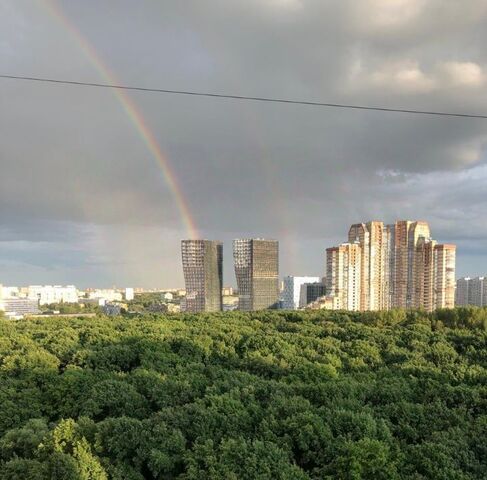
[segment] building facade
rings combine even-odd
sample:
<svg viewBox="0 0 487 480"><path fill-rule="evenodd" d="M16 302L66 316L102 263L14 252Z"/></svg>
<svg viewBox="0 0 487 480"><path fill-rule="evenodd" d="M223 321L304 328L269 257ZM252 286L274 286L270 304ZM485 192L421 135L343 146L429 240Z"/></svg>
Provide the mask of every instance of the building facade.
<svg viewBox="0 0 487 480"><path fill-rule="evenodd" d="M282 293L282 297L281 308L289 310L295 310L300 307L301 291L303 285L308 284L312 284L316 283L320 281L320 277L307 277L289 276L285 276L284 279L284 284Z"/></svg>
<svg viewBox="0 0 487 480"><path fill-rule="evenodd" d="M184 304L184 310L188 312L213 312L222 310L223 261L223 245L220 241L202 240L182 240L181 245L183 270L186 292L186 296Z"/></svg>
<svg viewBox="0 0 487 480"><path fill-rule="evenodd" d="M277 308L279 304L279 251L278 242L274 240L256 239L236 239L233 243L233 252L235 273L236 277L239 296L239 310L250 311L272 308Z"/></svg>
<svg viewBox="0 0 487 480"><path fill-rule="evenodd" d="M27 297L34 300L38 300L40 305L46 305L62 303L78 303L79 298L77 288L72 285L65 286L55 285L53 286L49 285L41 286L36 285L32 286L29 286L27 292Z"/></svg>
<svg viewBox="0 0 487 480"><path fill-rule="evenodd" d="M359 243L344 243L337 247L328 248L326 251L326 287L327 295L333 296L336 300L333 304L339 309L357 311L361 311L362 295L362 289L361 285L362 273L362 250Z"/></svg>
<svg viewBox="0 0 487 480"><path fill-rule="evenodd" d="M305 283L301 285L299 307L304 308L316 301L320 298L326 296L326 288L324 283L320 282L315 282L313 283Z"/></svg>
<svg viewBox="0 0 487 480"><path fill-rule="evenodd" d="M460 306L465 306L469 305L482 307L487 305L487 277L482 277L473 278L467 277L458 279L456 283L456 304Z"/></svg>
<svg viewBox="0 0 487 480"><path fill-rule="evenodd" d="M360 310L364 311L369 310L381 310L389 308L391 304L390 291L390 227L385 225L380 221L369 221L371 222L352 225L349 230L348 239L350 243L359 243L361 250L361 277Z"/></svg>
<svg viewBox="0 0 487 480"><path fill-rule="evenodd" d="M455 245L440 244L431 239L429 225L424 221L397 221L394 225L385 225L379 221L355 224L350 227L348 235L348 243L327 250L326 277L327 295L338 297L334 304L348 310L387 310L391 308L423 308L429 311L439 308L452 308L455 304Z"/></svg>
<svg viewBox="0 0 487 480"><path fill-rule="evenodd" d="M435 246L434 257L435 267L434 278L435 300L434 308L454 308L455 304L455 291L456 283L455 279L456 263L456 246L452 244L440 244Z"/></svg>
<svg viewBox="0 0 487 480"><path fill-rule="evenodd" d="M38 300L34 299L25 298L17 297L11 297L7 298L0 298L0 311L3 311L6 317L11 318L21 318L25 316L32 315L40 313Z"/></svg>

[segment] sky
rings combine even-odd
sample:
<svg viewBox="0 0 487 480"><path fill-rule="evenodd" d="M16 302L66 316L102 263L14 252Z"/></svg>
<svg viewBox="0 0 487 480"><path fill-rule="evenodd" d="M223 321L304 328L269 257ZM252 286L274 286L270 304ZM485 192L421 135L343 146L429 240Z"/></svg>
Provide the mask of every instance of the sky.
<svg viewBox="0 0 487 480"><path fill-rule="evenodd" d="M179 241L195 234L190 230L193 223L200 237L224 241L225 284L234 284L231 240L242 237L266 237L280 240L280 275L324 275L325 249L346 240L350 224L377 219L389 223L399 219L427 220L437 241L457 244L457 276L487 274L487 120L441 117L252 102L129 91L124 98L109 89L0 79L0 282L5 285L74 284L81 286L132 286L169 288L183 286ZM139 86L143 87L478 114L487 115L487 5L485 0L184 0L86 0L82 1L0 0L0 74ZM134 122L134 107L139 113L139 121Z"/></svg>

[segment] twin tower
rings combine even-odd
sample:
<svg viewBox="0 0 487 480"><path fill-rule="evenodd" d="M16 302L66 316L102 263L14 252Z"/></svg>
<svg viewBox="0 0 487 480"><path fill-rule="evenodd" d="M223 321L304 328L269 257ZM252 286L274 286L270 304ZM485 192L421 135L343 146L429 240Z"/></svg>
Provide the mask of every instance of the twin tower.
<svg viewBox="0 0 487 480"><path fill-rule="evenodd" d="M233 252L235 271L239 296L239 310L251 311L278 307L279 299L279 248L278 241L261 239L235 239L233 243ZM223 264L223 243L218 241L204 240L182 240L181 244L183 269L186 292L186 302L184 310L188 312L212 312L222 310Z"/></svg>

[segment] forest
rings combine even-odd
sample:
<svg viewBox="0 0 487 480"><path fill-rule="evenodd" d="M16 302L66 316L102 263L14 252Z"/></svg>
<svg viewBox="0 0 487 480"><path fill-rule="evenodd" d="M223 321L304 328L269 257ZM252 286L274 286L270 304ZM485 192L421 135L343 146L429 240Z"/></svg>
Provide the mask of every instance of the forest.
<svg viewBox="0 0 487 480"><path fill-rule="evenodd" d="M487 309L468 307L434 312L402 311L357 313L322 311L268 311L252 313L235 312L208 314L137 315L120 317L72 318L53 317L16 321L0 319L0 480L117 480L170 479L189 480L304 479L446 480L485 479L487 475L487 352L486 345Z"/></svg>

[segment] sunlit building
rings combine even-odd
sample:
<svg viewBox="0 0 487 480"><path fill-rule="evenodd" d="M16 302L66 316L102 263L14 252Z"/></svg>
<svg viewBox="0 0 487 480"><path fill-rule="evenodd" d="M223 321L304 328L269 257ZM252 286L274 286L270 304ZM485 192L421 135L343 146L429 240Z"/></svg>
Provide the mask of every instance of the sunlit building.
<svg viewBox="0 0 487 480"><path fill-rule="evenodd" d="M389 276L390 266L390 230L380 221L371 221L371 222L351 225L348 236L349 243L358 243L361 248L361 280L360 303L360 310L380 310L389 308L391 303L390 292L390 280Z"/></svg>
<svg viewBox="0 0 487 480"><path fill-rule="evenodd" d="M233 247L234 265L239 296L239 310L250 311L272 308L277 308L279 304L279 251L278 242L274 240L256 239L236 239L233 243Z"/></svg>
<svg viewBox="0 0 487 480"><path fill-rule="evenodd" d="M348 243L327 250L326 283L328 296L337 296L335 304L346 310L386 310L392 308L423 308L429 311L439 308L452 308L455 303L455 245L439 244L431 238L428 223L421 221L398 221L393 225L384 225L381 221L353 224L348 231Z"/></svg>
<svg viewBox="0 0 487 480"><path fill-rule="evenodd" d="M335 298L333 304L338 309L350 310L357 311L361 310L361 289L362 267L362 250L359 243L344 243L337 247L331 247L326 250L326 294Z"/></svg>
<svg viewBox="0 0 487 480"><path fill-rule="evenodd" d="M435 246L434 258L435 264L434 282L435 294L435 303L434 308L453 308L455 305L455 291L456 283L455 279L456 257L456 246L452 244L440 244Z"/></svg>
<svg viewBox="0 0 487 480"><path fill-rule="evenodd" d="M71 285L67 286L53 285L55 286L48 285L42 286L34 285L28 287L27 297L33 300L38 300L39 305L45 305L63 303L78 303L78 292L75 286Z"/></svg>
<svg viewBox="0 0 487 480"><path fill-rule="evenodd" d="M181 245L183 270L185 282L186 294L184 305L184 310L188 312L213 312L222 310L223 259L223 245L220 241L202 240L182 240Z"/></svg>
<svg viewBox="0 0 487 480"><path fill-rule="evenodd" d="M414 291L415 289L413 272L415 263L416 247L421 238L426 239L430 239L430 231L429 226L426 222L420 221L397 221L394 228L395 234L395 246L394 255L395 259L394 274L394 293L393 306L403 308L409 308L415 306Z"/></svg>

